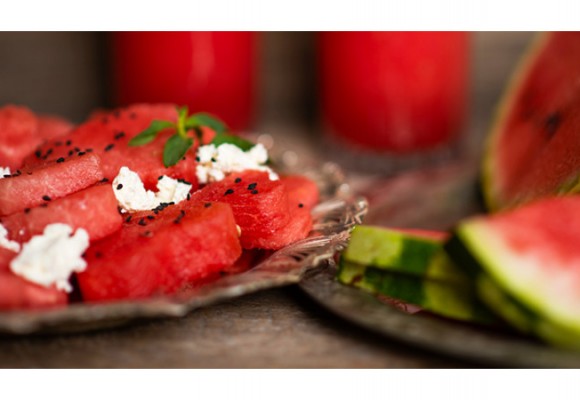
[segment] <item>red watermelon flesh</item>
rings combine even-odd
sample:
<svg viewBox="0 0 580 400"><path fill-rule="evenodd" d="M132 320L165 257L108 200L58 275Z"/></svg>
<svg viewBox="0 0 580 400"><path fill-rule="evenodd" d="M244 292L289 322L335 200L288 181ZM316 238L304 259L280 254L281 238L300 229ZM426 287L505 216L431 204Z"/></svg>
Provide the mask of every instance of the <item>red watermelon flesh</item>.
<svg viewBox="0 0 580 400"><path fill-rule="evenodd" d="M112 181L123 165L137 172L148 189L154 189L159 176L165 175L178 179L183 179L197 186L197 179L195 173L195 154L191 149L185 158L172 167L166 168L163 164L163 148L166 141L175 132L168 130L160 133L154 141L142 146L128 146L129 140L147 128L153 120L163 120L175 122L177 118L175 105L165 104L151 105L142 104L118 109L107 113L101 112L77 127L67 135L56 138L41 146L36 156L28 157L26 161L27 165L34 165L42 161L46 154L50 152L49 159L64 157L79 151L91 151L102 157L104 176ZM65 144L59 146L61 142Z"/></svg>
<svg viewBox="0 0 580 400"><path fill-rule="evenodd" d="M89 301L99 301L143 298L158 294L173 293L186 285L203 280L235 262L241 253L236 225L230 206L222 203L212 203L208 205L190 202L187 207L168 207L157 214L151 213L137 213L117 232L91 245L86 254L88 268L77 276L83 299Z"/></svg>
<svg viewBox="0 0 580 400"><path fill-rule="evenodd" d="M510 207L548 193L555 193L569 189L572 181L577 180L580 168L579 145L580 120L577 116L580 107L580 32L556 32L542 35L517 73L515 78L504 96L499 115L490 135L485 157L483 174L485 199L492 210Z"/></svg>
<svg viewBox="0 0 580 400"><path fill-rule="evenodd" d="M38 116L38 136L43 140L47 141L58 137L63 136L69 132L74 128L73 124L66 120L57 116L47 115ZM60 142L60 146L64 144L64 142Z"/></svg>
<svg viewBox="0 0 580 400"><path fill-rule="evenodd" d="M94 186L56 200L46 203L46 207L37 207L13 214L2 218L2 223L8 231L10 239L22 243L27 241L34 235L42 234L46 226L53 223L66 223L76 231L78 227L86 230L91 241L96 241L120 229L123 220L118 211L118 204L110 184L103 184Z"/></svg>
<svg viewBox="0 0 580 400"><path fill-rule="evenodd" d="M299 175L290 175L281 177L281 180L288 190L290 203L302 204L305 209L311 210L319 201L319 191L315 182L305 176Z"/></svg>
<svg viewBox="0 0 580 400"><path fill-rule="evenodd" d="M36 147L40 145L42 141L38 134L38 121L35 115L28 109L24 107L10 105L0 108L0 167L9 167L13 173L21 166L25 157L34 151Z"/></svg>
<svg viewBox="0 0 580 400"><path fill-rule="evenodd" d="M0 179L0 216L8 215L20 211L45 204L54 199L59 198L78 191L91 185L103 179L103 173L101 167L101 160L97 155L89 153L82 156L74 156L68 159L51 162L37 168L9 178Z"/></svg>
<svg viewBox="0 0 580 400"><path fill-rule="evenodd" d="M15 275L10 271L9 266L10 261L16 256L16 253L0 247L0 310L10 310L35 309L61 306L67 304L68 298L67 294L54 288L46 288L27 281Z"/></svg>
<svg viewBox="0 0 580 400"><path fill-rule="evenodd" d="M205 201L217 201L227 203L231 205L236 221L242 231L240 239L243 248L247 249L256 248L272 248L265 247L262 238L269 237L275 232L288 224L290 217L288 210L288 197L286 189L280 180L273 181L269 179L268 173L257 171L245 171L227 176L224 180L212 183L191 195L194 200Z"/></svg>

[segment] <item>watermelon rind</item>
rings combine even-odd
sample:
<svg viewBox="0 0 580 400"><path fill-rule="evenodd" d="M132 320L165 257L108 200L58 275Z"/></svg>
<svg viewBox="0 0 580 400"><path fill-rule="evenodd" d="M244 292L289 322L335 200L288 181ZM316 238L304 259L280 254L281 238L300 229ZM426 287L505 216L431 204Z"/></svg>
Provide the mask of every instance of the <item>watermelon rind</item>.
<svg viewBox="0 0 580 400"><path fill-rule="evenodd" d="M353 263L342 259L339 266L338 280L342 283L356 287L372 294L385 296L393 300L415 305L426 311L445 317L462 321L483 324L491 324L498 320L488 311L476 297L471 285L459 285L430 279L426 279L411 275Z"/></svg>
<svg viewBox="0 0 580 400"><path fill-rule="evenodd" d="M520 92L523 88L523 84L526 80L531 69L544 46L549 40L551 33L544 32L536 35L525 54L521 59L509 81L507 86L496 109L492 123L484 145L484 152L482 164L481 179L482 189L484 201L487 207L491 211L495 211L505 206L496 180L500 178L499 166L495 163L498 144L500 137L500 133L507 120Z"/></svg>
<svg viewBox="0 0 580 400"><path fill-rule="evenodd" d="M453 237L445 246L447 253L456 264L466 268L474 281L478 295L487 306L517 329L526 333L531 333L548 342L558 346L580 350L580 311L575 302L573 289L565 283L574 281L562 271L557 271L558 277L543 265L541 261L532 257L525 257L503 240L501 232L487 226L484 219L466 220L458 226Z"/></svg>
<svg viewBox="0 0 580 400"><path fill-rule="evenodd" d="M443 239L436 237L436 232L423 231L425 232L402 230L377 226L359 225L354 228L349 244L342 256L345 260L355 263L372 266L376 268L413 275L422 278L428 278L441 281L462 284L467 283L467 279L463 272L451 263L442 249Z"/></svg>

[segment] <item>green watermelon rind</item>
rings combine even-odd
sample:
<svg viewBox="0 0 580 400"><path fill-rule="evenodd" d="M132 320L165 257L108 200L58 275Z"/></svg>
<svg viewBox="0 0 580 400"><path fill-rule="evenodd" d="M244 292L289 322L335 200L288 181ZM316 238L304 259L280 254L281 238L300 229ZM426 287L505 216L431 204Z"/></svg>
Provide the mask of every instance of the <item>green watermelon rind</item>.
<svg viewBox="0 0 580 400"><path fill-rule="evenodd" d="M580 350L580 313L569 310L554 297L547 300L543 288L549 277L540 276L526 280L510 266L511 254L502 241L500 234L492 229L488 229L478 221L470 221L460 224L451 240L445 246L447 252L453 261L468 268L470 275L474 281L477 292L482 301L493 311L520 331L534 334L548 342L558 346Z"/></svg>
<svg viewBox="0 0 580 400"><path fill-rule="evenodd" d="M339 281L375 295L382 295L389 298L418 306L427 311L449 318L462 321L487 325L496 322L496 317L475 297L475 293L470 286L453 284L434 280L421 278L413 275L368 266L364 266L341 259L339 275Z"/></svg>
<svg viewBox="0 0 580 400"><path fill-rule="evenodd" d="M499 189L494 183L495 178L499 176L498 165L494 161L496 157L501 128L505 125L506 121L509 116L509 112L513 107L533 66L535 61L550 38L551 33L540 33L535 37L527 51L520 61L507 86L495 111L495 115L492 122L484 147L481 175L481 183L484 201L488 209L492 211L498 210L506 206L500 196Z"/></svg>
<svg viewBox="0 0 580 400"><path fill-rule="evenodd" d="M358 264L371 266L388 271L406 273L422 278L428 278L445 282L460 283L465 283L466 279L458 268L451 264L442 250L442 240L429 237L427 233L423 234L382 227L359 225L352 231L349 245L341 256L346 260Z"/></svg>

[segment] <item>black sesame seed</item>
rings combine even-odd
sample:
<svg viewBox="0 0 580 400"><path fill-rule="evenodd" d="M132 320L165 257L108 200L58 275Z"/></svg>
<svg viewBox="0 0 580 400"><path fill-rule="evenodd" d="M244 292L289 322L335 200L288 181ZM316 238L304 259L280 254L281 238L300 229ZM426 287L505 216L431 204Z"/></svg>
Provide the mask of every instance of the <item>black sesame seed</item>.
<svg viewBox="0 0 580 400"><path fill-rule="evenodd" d="M234 192L234 190L230 188L229 190L228 188L224 194L224 196L227 195L233 194Z"/></svg>
<svg viewBox="0 0 580 400"><path fill-rule="evenodd" d="M209 208L212 204L213 203L208 203L210 202L204 204L204 208Z"/></svg>
<svg viewBox="0 0 580 400"><path fill-rule="evenodd" d="M303 208L304 207L303 203L299 203L298 206L299 208Z"/></svg>
<svg viewBox="0 0 580 400"><path fill-rule="evenodd" d="M174 221L175 225L176 224L180 223L181 219L185 216L185 212L186 211L182 210L181 209L180 214Z"/></svg>
<svg viewBox="0 0 580 400"><path fill-rule="evenodd" d="M116 187L117 190L121 190L123 188L123 184L119 183Z"/></svg>
<svg viewBox="0 0 580 400"><path fill-rule="evenodd" d="M76 152L80 152L81 151L80 148L76 147L74 147L74 151Z"/></svg>
<svg viewBox="0 0 580 400"><path fill-rule="evenodd" d="M87 153L82 151L78 153L78 156L82 156L86 154Z"/></svg>
<svg viewBox="0 0 580 400"><path fill-rule="evenodd" d="M61 163L65 161L66 160L62 157L58 158L56 161L57 163Z"/></svg>
<svg viewBox="0 0 580 400"><path fill-rule="evenodd" d="M129 216L125 219L125 222L129 223L131 221L132 217L131 215Z"/></svg>
<svg viewBox="0 0 580 400"><path fill-rule="evenodd" d="M247 189L250 190L254 190L256 188L257 184L258 183L252 183L248 185Z"/></svg>
<svg viewBox="0 0 580 400"><path fill-rule="evenodd" d="M88 148L85 150L88 154L89 153L93 152L93 149L92 148Z"/></svg>
<svg viewBox="0 0 580 400"><path fill-rule="evenodd" d="M42 198L44 201L51 201L51 198L47 195L43 195Z"/></svg>
<svg viewBox="0 0 580 400"><path fill-rule="evenodd" d="M143 218L141 218L138 223L141 226L145 226L146 224L145 219Z"/></svg>
<svg viewBox="0 0 580 400"><path fill-rule="evenodd" d="M148 215L146 218L149 220L153 220L156 218L152 215Z"/></svg>
<svg viewBox="0 0 580 400"><path fill-rule="evenodd" d="M164 176L162 175L160 176L158 176L158 180L162 180Z"/></svg>
<svg viewBox="0 0 580 400"><path fill-rule="evenodd" d="M187 201L190 201L191 197L191 195L189 192L187 195Z"/></svg>
<svg viewBox="0 0 580 400"><path fill-rule="evenodd" d="M212 162L216 162L217 161L213 156L211 159Z"/></svg>
<svg viewBox="0 0 580 400"><path fill-rule="evenodd" d="M253 195L258 194L258 190L255 190L255 189L251 191L251 194L255 194Z"/></svg>
<svg viewBox="0 0 580 400"><path fill-rule="evenodd" d="M236 178L234 182L236 183L240 183L242 180L242 179L238 177L239 178Z"/></svg>
<svg viewBox="0 0 580 400"><path fill-rule="evenodd" d="M105 152L107 152L113 149L114 145L115 144L111 144L107 145L104 149Z"/></svg>
<svg viewBox="0 0 580 400"><path fill-rule="evenodd" d="M153 235L153 233L152 232L148 230L149 231L145 231L142 235L144 237L152 237Z"/></svg>
<svg viewBox="0 0 580 400"><path fill-rule="evenodd" d="M68 153L68 155L69 157L73 155L74 153L73 149L72 151L71 149Z"/></svg>
<svg viewBox="0 0 580 400"><path fill-rule="evenodd" d="M70 146L72 143L72 141L70 140L68 140L65 142L66 146Z"/></svg>
<svg viewBox="0 0 580 400"><path fill-rule="evenodd" d="M104 179L100 180L101 183L105 183L109 181L109 179L107 178L102 178Z"/></svg>
<svg viewBox="0 0 580 400"><path fill-rule="evenodd" d="M184 184L190 185L192 184L184 179L177 179L177 181Z"/></svg>
<svg viewBox="0 0 580 400"><path fill-rule="evenodd" d="M42 154L43 153L39 150L37 150L35 151L35 155L37 158L41 158Z"/></svg>
<svg viewBox="0 0 580 400"><path fill-rule="evenodd" d="M25 214L28 214L30 212L30 208L25 208L24 211Z"/></svg>
<svg viewBox="0 0 580 400"><path fill-rule="evenodd" d="M121 138L125 137L125 132L121 131L116 134L115 133L114 139L117 140L121 139Z"/></svg>
<svg viewBox="0 0 580 400"><path fill-rule="evenodd" d="M200 158L198 157L195 158L196 162L200 162Z"/></svg>
<svg viewBox="0 0 580 400"><path fill-rule="evenodd" d="M7 174L3 175L3 178L10 178L13 176L10 174Z"/></svg>

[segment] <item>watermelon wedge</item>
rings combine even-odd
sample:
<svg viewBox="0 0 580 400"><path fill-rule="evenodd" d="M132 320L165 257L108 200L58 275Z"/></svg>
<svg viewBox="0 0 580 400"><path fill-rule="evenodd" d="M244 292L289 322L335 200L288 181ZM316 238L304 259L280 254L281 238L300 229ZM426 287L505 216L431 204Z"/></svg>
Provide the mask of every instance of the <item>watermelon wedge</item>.
<svg viewBox="0 0 580 400"><path fill-rule="evenodd" d="M111 235L91 245L86 254L88 266L84 272L78 274L78 281L84 301L104 301L124 299L136 299L175 292L197 282L202 281L233 264L241 254L238 233L230 205L222 203L201 203L187 202L187 207L170 206L158 213L150 212L135 213L128 216L122 229Z"/></svg>
<svg viewBox="0 0 580 400"><path fill-rule="evenodd" d="M489 133L484 158L482 175L483 191L488 207L492 210L510 208L535 199L553 194L574 193L580 191L580 84L580 32L554 32L540 35L522 61L501 101L495 123Z"/></svg>
<svg viewBox="0 0 580 400"><path fill-rule="evenodd" d="M12 214L2 219L2 223L9 232L9 239L22 243L27 241L34 235L42 234L46 226L53 223L64 223L75 229L82 228L86 230L91 241L96 241L120 229L123 220L118 211L117 201L110 184L103 184L88 188L62 198L47 202L45 207L36 207Z"/></svg>
<svg viewBox="0 0 580 400"><path fill-rule="evenodd" d="M451 259L459 266L464 267L474 280L480 297L492 310L523 332L532 333L553 344L580 350L580 256L577 241L580 236L580 195L537 200L517 209L488 216L480 216L467 219L459 224L452 239L445 247Z"/></svg>
<svg viewBox="0 0 580 400"><path fill-rule="evenodd" d="M78 191L94 184L104 178L100 159L97 155L89 153L84 155L78 155L49 162L45 162L34 169L14 174L8 178L0 179L0 216L7 215L30 208L46 204L50 201Z"/></svg>

